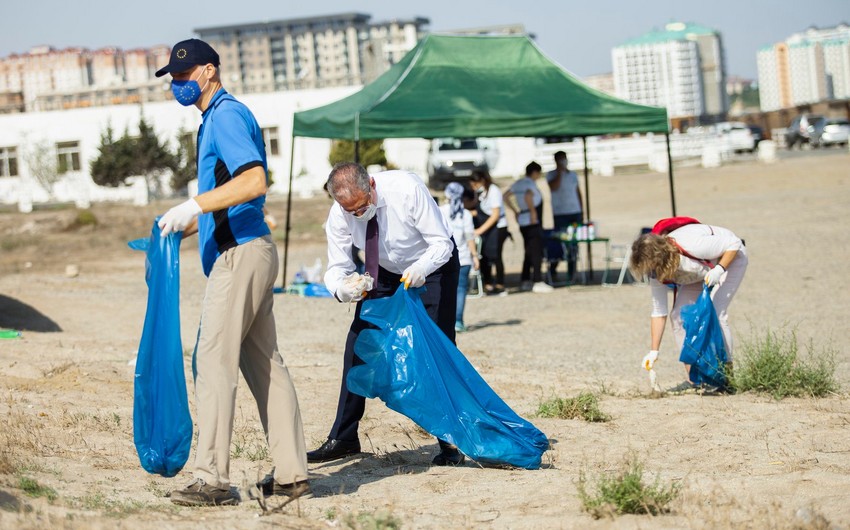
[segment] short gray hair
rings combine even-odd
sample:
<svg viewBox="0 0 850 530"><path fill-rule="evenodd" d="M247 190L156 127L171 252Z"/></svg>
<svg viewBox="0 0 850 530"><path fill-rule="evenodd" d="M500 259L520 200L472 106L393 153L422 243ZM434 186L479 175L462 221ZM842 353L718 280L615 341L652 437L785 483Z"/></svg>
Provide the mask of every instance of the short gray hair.
<svg viewBox="0 0 850 530"><path fill-rule="evenodd" d="M334 200L337 200L339 196L347 197L358 190L364 193L370 193L371 189L371 177L363 166L357 163L346 162L334 165L326 183L325 187L327 191Z"/></svg>

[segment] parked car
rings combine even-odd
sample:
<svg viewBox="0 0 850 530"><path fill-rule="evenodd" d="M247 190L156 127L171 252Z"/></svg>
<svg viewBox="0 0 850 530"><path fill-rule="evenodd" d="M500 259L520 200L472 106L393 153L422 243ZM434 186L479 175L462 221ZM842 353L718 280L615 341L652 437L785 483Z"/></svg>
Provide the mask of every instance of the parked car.
<svg viewBox="0 0 850 530"><path fill-rule="evenodd" d="M753 137L756 148L760 142L765 139L764 134L762 127L755 125L747 125Z"/></svg>
<svg viewBox="0 0 850 530"><path fill-rule="evenodd" d="M747 151L751 152L755 149L756 143L754 138L750 130L744 122L720 122L715 127L717 132L723 137L727 147L731 150L735 152Z"/></svg>
<svg viewBox="0 0 850 530"><path fill-rule="evenodd" d="M488 170L496 165L498 158L498 152L495 140L486 138L439 138L432 141L428 159L429 184L433 189L440 190L444 188L447 183L455 181L466 183L475 169L483 169Z"/></svg>
<svg viewBox="0 0 850 530"><path fill-rule="evenodd" d="M847 144L850 133L850 123L847 119L833 118L821 118L815 122L811 134L810 141L813 147L822 147L832 145L840 145Z"/></svg>
<svg viewBox="0 0 850 530"><path fill-rule="evenodd" d="M814 129L814 123L823 118L822 116L813 114L801 114L794 118L786 130L785 139L786 144L789 149L801 146L805 143L809 143L811 134Z"/></svg>

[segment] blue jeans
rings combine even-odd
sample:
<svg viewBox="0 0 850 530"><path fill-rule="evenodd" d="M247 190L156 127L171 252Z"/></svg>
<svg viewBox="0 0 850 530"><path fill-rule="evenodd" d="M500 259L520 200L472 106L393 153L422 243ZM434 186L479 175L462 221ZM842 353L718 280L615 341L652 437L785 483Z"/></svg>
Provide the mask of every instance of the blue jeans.
<svg viewBox="0 0 850 530"><path fill-rule="evenodd" d="M471 265L460 266L457 292L456 323L463 323L463 317L466 295L467 295Z"/></svg>

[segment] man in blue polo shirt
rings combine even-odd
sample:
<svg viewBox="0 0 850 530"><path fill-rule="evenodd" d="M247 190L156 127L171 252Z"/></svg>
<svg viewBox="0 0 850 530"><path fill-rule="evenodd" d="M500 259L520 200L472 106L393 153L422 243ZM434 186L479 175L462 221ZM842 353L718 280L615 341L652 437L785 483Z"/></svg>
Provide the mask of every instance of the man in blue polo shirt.
<svg viewBox="0 0 850 530"><path fill-rule="evenodd" d="M171 73L174 98L184 106L195 105L202 113L202 124L198 132L197 149L199 195L169 210L158 220L162 235L182 231L184 237L198 232L203 271L208 278L197 345L195 389L199 437L195 457L194 481L188 487L172 492L171 499L176 504L194 506L237 504L239 498L230 490L229 461L238 374L240 369L256 401L275 466L275 474L262 484L264 493L303 497L310 494L303 429L295 389L278 348L273 310L273 286L278 270L278 253L264 219L263 208L267 186L267 164L261 130L250 110L221 88L218 54L204 41L192 39L175 44L168 65L156 72L156 77Z"/></svg>

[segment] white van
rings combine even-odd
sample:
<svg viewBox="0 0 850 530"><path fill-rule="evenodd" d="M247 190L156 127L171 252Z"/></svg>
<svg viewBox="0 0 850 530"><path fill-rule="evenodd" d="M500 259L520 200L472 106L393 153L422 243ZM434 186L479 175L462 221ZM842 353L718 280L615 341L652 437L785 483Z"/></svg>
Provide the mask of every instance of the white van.
<svg viewBox="0 0 850 530"><path fill-rule="evenodd" d="M496 165L498 158L498 151L495 139L487 138L440 138L432 140L428 158L429 185L434 189L440 190L444 188L447 183L455 181L465 183L469 180L474 170L481 169L488 170Z"/></svg>

